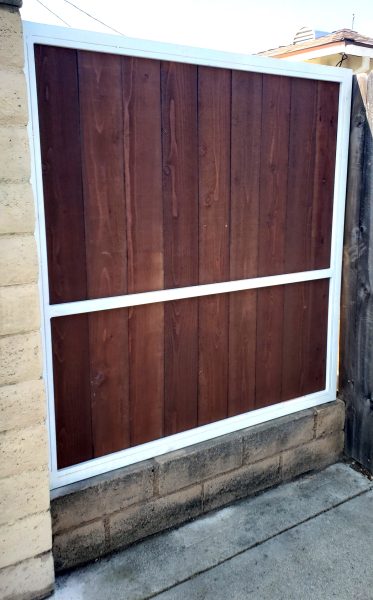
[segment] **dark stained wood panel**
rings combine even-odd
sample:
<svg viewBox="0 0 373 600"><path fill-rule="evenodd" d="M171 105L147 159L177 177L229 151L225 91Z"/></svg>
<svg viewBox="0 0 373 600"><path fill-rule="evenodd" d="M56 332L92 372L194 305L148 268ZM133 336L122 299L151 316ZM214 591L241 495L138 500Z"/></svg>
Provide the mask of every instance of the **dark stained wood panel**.
<svg viewBox="0 0 373 600"><path fill-rule="evenodd" d="M264 288L257 290L257 318L256 341L256 370L255 374L256 382L256 387L255 408L259 408L278 403L281 397L282 375L283 320L283 313L284 291L283 286Z"/></svg>
<svg viewBox="0 0 373 600"><path fill-rule="evenodd" d="M161 142L160 63L156 61L138 58L122 57L123 114L124 128L125 197L126 201L127 227L128 277L128 293L139 292L163 288L164 279L163 256L163 219L161 167L162 163Z"/></svg>
<svg viewBox="0 0 373 600"><path fill-rule="evenodd" d="M125 187L127 223L128 269L128 293L164 288L163 248L162 162L161 139L160 62L143 59L122 57L122 69L124 133ZM131 446L162 437L164 430L164 308L162 304L137 307L129 310L129 369Z"/></svg>
<svg viewBox="0 0 373 600"><path fill-rule="evenodd" d="M288 183L287 173L288 163L289 133L291 86L291 78L274 75L266 75L263 79L262 125L261 138L259 221L259 242L258 275L265 276L283 273L284 265L285 233L286 206Z"/></svg>
<svg viewBox="0 0 373 600"><path fill-rule="evenodd" d="M51 320L55 404L57 451L57 460L59 469L91 459L93 454L90 389L90 366L88 320L88 315L75 315L64 317L55 318Z"/></svg>
<svg viewBox="0 0 373 600"><path fill-rule="evenodd" d="M198 78L199 159L199 284L229 280L229 216L230 194L230 158L231 116L231 75L230 71L204 67L199 67ZM228 316L229 302L226 294L199 298L199 375L198 398L198 421L200 425L227 417L228 388Z"/></svg>
<svg viewBox="0 0 373 600"><path fill-rule="evenodd" d="M336 152L336 141L338 117L339 84L331 82L318 81L316 133L315 165L313 195L312 242L312 269L328 268L330 264L331 237L333 210L333 200Z"/></svg>
<svg viewBox="0 0 373 600"><path fill-rule="evenodd" d="M93 457L101 456L127 448L130 444L128 354L128 309L102 311L89 314L89 347L92 425Z"/></svg>
<svg viewBox="0 0 373 600"><path fill-rule="evenodd" d="M198 84L199 151L199 283L207 283L225 281L229 278L229 218L230 196L230 148L231 126L231 71L204 67L199 67Z"/></svg>
<svg viewBox="0 0 373 600"><path fill-rule="evenodd" d="M198 284L198 155L197 106L197 66L165 62L161 66L162 145L163 200L164 222L164 288L170 288ZM165 349L164 418L165 436L197 426L198 342L198 300L184 300L177 302L168 302L164 304L165 320Z"/></svg>
<svg viewBox="0 0 373 600"><path fill-rule="evenodd" d="M87 260L87 299L125 294L127 290L127 254L124 191L123 122L121 81L121 57L106 54L79 51L78 55L82 161L85 226L85 241Z"/></svg>
<svg viewBox="0 0 373 600"><path fill-rule="evenodd" d="M327 343L328 313L329 291L329 280L325 279L308 283L308 297L310 318L308 320L308 329L304 339L305 364L306 364L304 383L301 392L297 395L308 394L325 389L326 383L326 365Z"/></svg>
<svg viewBox="0 0 373 600"><path fill-rule="evenodd" d="M121 74L121 57L106 54L78 51L78 57L83 187L85 223L85 239L87 263L87 298L94 298L125 294L127 290L127 255L124 189L123 122ZM89 314L89 343L92 416L93 456L100 456L129 447L128 342L128 319L126 310L114 310Z"/></svg>
<svg viewBox="0 0 373 600"><path fill-rule="evenodd" d="M260 154L262 115L262 74L232 71L232 120L231 143L231 195L230 218L230 279L243 279L256 276L258 269L259 192ZM229 366L228 417L246 412L254 407L255 397L256 312L257 291L229 293Z"/></svg>
<svg viewBox="0 0 373 600"><path fill-rule="evenodd" d="M50 303L58 303L85 299L87 294L84 218L80 145L79 100L77 60L76 50L40 45L36 45L35 52L43 181L47 247Z"/></svg>
<svg viewBox="0 0 373 600"><path fill-rule="evenodd" d="M293 78L291 82L291 102L290 125L288 179L286 213L284 273L299 272L312 269L312 219L313 197L313 184L316 144L315 145L316 117L317 83L312 80L305 80Z"/></svg>
<svg viewBox="0 0 373 600"><path fill-rule="evenodd" d="M129 308L129 346L130 368L129 382L130 396L130 417L131 447L140 444L162 437L164 433L164 308L162 304L151 304Z"/></svg>
<svg viewBox="0 0 373 600"><path fill-rule="evenodd" d="M229 301L227 294L199 297L199 374L198 397L198 426L225 418L228 414L228 311Z"/></svg>
<svg viewBox="0 0 373 600"><path fill-rule="evenodd" d="M230 279L243 279L257 276L258 268L259 193L260 158L262 106L262 74L232 71L232 120L231 143L231 188L230 211Z"/></svg>
<svg viewBox="0 0 373 600"><path fill-rule="evenodd" d="M197 66L164 62L161 68L162 137L162 154L164 229L164 280L165 288L174 288L182 286L194 285L198 283L198 165L197 94Z"/></svg>
<svg viewBox="0 0 373 600"><path fill-rule="evenodd" d="M257 290L237 292L229 294L229 378L228 401L228 416L232 416L246 412L255 408L255 374L256 352L257 302Z"/></svg>
<svg viewBox="0 0 373 600"><path fill-rule="evenodd" d="M196 427L198 423L198 299L188 299L165 303L165 390L164 407L165 413L164 417L165 427L164 434L168 435Z"/></svg>

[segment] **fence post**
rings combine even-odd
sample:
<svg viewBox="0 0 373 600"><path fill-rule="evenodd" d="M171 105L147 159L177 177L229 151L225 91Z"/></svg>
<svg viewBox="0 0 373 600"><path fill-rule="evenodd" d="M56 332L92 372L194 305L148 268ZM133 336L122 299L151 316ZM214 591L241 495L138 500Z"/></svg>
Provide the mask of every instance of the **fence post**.
<svg viewBox="0 0 373 600"><path fill-rule="evenodd" d="M373 125L373 71L369 75L361 74L354 78L352 105L346 211L341 316L340 373L340 393L346 404L346 453L373 473L373 141L372 137Z"/></svg>

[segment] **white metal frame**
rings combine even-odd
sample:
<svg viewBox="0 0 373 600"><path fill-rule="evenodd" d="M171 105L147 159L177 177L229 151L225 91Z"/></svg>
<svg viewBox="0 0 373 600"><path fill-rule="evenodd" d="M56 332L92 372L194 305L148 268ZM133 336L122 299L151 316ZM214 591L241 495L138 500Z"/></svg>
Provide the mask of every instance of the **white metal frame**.
<svg viewBox="0 0 373 600"><path fill-rule="evenodd" d="M37 209L36 235L40 262L40 292L42 315L42 328L44 367L43 373L47 388L50 455L51 488L55 488L196 443L333 400L336 394L340 291L344 213L352 74L350 70L296 62L292 63L272 58L242 55L134 39L97 33L50 26L25 22L24 26L26 73L30 111L29 134L31 146L32 173L31 177ZM328 269L165 290L53 305L49 301L46 238L41 163L34 52L34 44L43 44L117 54L167 60L288 76L338 82L340 87L334 198L333 224L331 248L331 263ZM327 344L326 387L323 391L230 418L112 454L59 470L57 466L51 332L50 319L54 317L177 299L320 279L330 279Z"/></svg>

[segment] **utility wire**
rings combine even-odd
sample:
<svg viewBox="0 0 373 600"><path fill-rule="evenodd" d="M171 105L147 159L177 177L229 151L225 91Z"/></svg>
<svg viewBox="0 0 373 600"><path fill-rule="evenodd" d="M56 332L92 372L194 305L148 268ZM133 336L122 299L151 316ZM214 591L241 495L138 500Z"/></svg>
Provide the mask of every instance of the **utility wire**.
<svg viewBox="0 0 373 600"><path fill-rule="evenodd" d="M107 28L120 35L124 35L123 33L108 25L99 19L95 17L91 14L81 8L69 0L65 0L63 1L72 6L76 9L102 25Z"/></svg>
<svg viewBox="0 0 373 600"><path fill-rule="evenodd" d="M49 7L39 0L36 0L36 2L37 2L52 14L63 23L67 26L70 27L72 27L58 15L49 8Z"/></svg>

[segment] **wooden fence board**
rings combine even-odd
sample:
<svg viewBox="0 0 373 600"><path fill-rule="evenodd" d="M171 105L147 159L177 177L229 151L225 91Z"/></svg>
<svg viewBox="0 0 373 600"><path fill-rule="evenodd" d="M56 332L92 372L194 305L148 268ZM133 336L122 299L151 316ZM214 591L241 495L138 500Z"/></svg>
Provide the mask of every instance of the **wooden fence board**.
<svg viewBox="0 0 373 600"><path fill-rule="evenodd" d="M225 280L229 279L229 212L230 190L230 165L229 161L231 128L231 108L230 103L231 75L229 71L200 66L198 80L199 156L199 284ZM199 298L199 377L198 400L198 424L203 424L227 417L228 371L228 299L226 294Z"/></svg>
<svg viewBox="0 0 373 600"><path fill-rule="evenodd" d="M340 381L341 396L346 401L346 453L373 473L373 307L372 297L373 265L372 254L373 242L373 136L373 72L368 75L360 74L354 79L353 88L346 211L342 297L341 326Z"/></svg>
<svg viewBox="0 0 373 600"><path fill-rule="evenodd" d="M38 101L45 210L50 302L57 303L85 299L87 292L86 257L84 241L84 208L83 203L80 146L79 92L78 87L77 53L73 50L40 45L35 47L35 56L37 73Z"/></svg>
<svg viewBox="0 0 373 600"><path fill-rule="evenodd" d="M174 288L198 283L198 160L197 99L197 66L166 62L161 64L162 143L162 167L163 179L165 288ZM185 300L181 302L169 302L165 304L165 435L189 429L197 425L198 340L198 300Z"/></svg>
<svg viewBox="0 0 373 600"><path fill-rule="evenodd" d="M336 151L336 140L338 117L339 84L330 82L319 81L318 85L316 135L315 168L313 194L312 229L312 269L328 268L330 263L331 237L333 209L333 197Z"/></svg>
<svg viewBox="0 0 373 600"><path fill-rule="evenodd" d="M53 319L51 324L52 328L55 402L57 450L58 469L93 458L93 451L91 416L90 370L88 327L88 315L75 315Z"/></svg>

